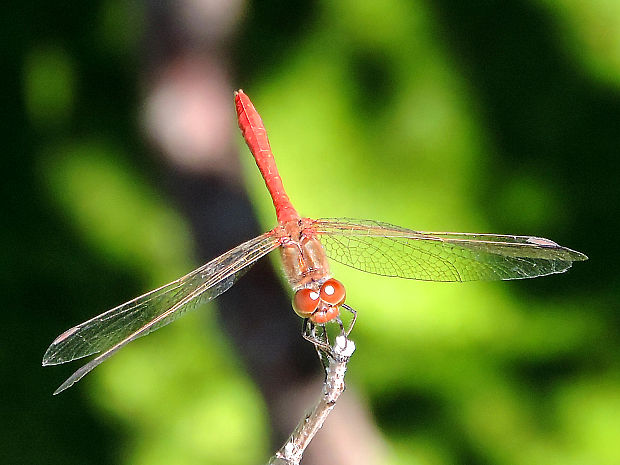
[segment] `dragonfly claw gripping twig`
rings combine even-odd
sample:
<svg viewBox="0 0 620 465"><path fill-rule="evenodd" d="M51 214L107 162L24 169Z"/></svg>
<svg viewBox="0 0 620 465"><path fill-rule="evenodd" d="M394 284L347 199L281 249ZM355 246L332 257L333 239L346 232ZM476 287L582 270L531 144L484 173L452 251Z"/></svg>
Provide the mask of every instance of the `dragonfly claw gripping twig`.
<svg viewBox="0 0 620 465"><path fill-rule="evenodd" d="M311 441L321 428L328 415L333 409L338 399L345 389L344 377L346 373L348 361L355 350L355 343L348 338L346 334L341 334L335 338L333 346L329 346L329 350L325 350L315 345L325 368L325 379L321 395L313 408L306 413L286 442L269 461L268 465L299 465L305 450Z"/></svg>

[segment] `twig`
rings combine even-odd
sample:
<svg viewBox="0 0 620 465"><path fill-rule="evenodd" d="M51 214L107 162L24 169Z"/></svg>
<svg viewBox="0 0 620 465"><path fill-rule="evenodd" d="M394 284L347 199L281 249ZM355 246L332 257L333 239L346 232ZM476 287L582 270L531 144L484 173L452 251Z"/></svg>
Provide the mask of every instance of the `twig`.
<svg viewBox="0 0 620 465"><path fill-rule="evenodd" d="M313 409L306 413L289 438L270 460L267 465L299 465L306 448L321 428L325 420L334 407L339 397L345 389L344 379L348 362L355 349L355 344L344 335L337 336L331 350L327 351L317 346L317 351L325 369L326 375L322 394Z"/></svg>

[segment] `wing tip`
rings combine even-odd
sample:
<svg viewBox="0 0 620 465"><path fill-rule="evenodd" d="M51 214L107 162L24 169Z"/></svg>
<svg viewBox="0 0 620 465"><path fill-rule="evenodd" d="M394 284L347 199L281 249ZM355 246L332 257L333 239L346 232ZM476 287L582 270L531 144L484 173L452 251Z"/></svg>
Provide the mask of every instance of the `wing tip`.
<svg viewBox="0 0 620 465"><path fill-rule="evenodd" d="M105 359L94 359L85 365L81 367L77 370L54 391L53 395L57 395L69 388L79 381L88 373L94 368L101 363Z"/></svg>
<svg viewBox="0 0 620 465"><path fill-rule="evenodd" d="M61 363L56 360L55 359L55 355L53 352L53 343L46 351L43 357L42 362L42 366L48 366L55 365Z"/></svg>
<svg viewBox="0 0 620 465"><path fill-rule="evenodd" d="M54 396L58 395L70 387L75 383L75 381L68 383L69 380L67 380L56 389L53 393Z"/></svg>
<svg viewBox="0 0 620 465"><path fill-rule="evenodd" d="M584 261L589 260L589 257L586 255L580 252L571 250L575 256L575 261Z"/></svg>
<svg viewBox="0 0 620 465"><path fill-rule="evenodd" d="M560 246L559 245L559 250L560 250L568 255L565 259L565 261L570 262L576 262L589 260L589 257L582 253L575 250Z"/></svg>
<svg viewBox="0 0 620 465"><path fill-rule="evenodd" d="M568 253L568 261L583 261L588 260L588 257L584 254L578 251L562 246L551 240L543 238L537 237L529 237L527 242L539 247L553 249Z"/></svg>

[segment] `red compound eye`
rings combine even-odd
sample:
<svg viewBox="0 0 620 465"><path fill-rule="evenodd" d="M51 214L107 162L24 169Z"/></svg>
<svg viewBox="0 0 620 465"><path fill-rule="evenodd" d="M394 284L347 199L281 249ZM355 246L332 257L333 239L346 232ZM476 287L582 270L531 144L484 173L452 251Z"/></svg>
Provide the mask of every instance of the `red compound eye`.
<svg viewBox="0 0 620 465"><path fill-rule="evenodd" d="M292 304L295 312L300 316L306 318L315 311L318 306L319 302L319 292L306 288L297 291L294 296Z"/></svg>
<svg viewBox="0 0 620 465"><path fill-rule="evenodd" d="M337 280L332 278L327 280L322 286L320 292L320 297L322 301L333 306L338 306L342 304L345 300L346 296L346 292L343 284Z"/></svg>

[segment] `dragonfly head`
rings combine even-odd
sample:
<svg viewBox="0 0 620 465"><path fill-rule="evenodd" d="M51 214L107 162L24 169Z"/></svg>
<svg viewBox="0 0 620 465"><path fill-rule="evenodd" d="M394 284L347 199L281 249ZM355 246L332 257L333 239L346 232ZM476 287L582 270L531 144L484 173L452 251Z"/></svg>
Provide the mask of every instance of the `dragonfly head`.
<svg viewBox="0 0 620 465"><path fill-rule="evenodd" d="M318 288L305 288L297 290L293 298L293 308L298 315L303 318L308 318L313 322L319 324L323 324L330 321L338 316L339 312L339 308L344 302L346 298L346 291L344 285L336 279L330 278L318 286Z"/></svg>

